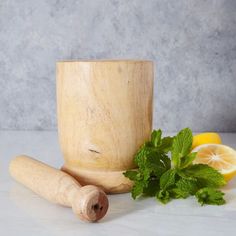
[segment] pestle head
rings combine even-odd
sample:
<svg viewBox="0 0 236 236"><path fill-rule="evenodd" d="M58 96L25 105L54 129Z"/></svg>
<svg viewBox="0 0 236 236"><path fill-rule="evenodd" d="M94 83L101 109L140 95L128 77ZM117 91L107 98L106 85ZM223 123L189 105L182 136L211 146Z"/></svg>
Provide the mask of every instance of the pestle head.
<svg viewBox="0 0 236 236"><path fill-rule="evenodd" d="M108 199L104 191L101 189L95 186L91 185L86 185L88 186L81 187L80 189L73 199L72 203L72 208L74 212L77 216L83 220L91 222L94 222L99 220L104 217L108 209L109 204Z"/></svg>

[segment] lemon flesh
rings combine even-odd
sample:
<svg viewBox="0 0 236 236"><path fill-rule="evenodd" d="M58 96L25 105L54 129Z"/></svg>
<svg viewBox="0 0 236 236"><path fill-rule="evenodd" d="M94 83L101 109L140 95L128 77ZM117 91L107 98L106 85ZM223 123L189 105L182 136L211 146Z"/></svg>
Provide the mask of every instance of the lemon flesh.
<svg viewBox="0 0 236 236"><path fill-rule="evenodd" d="M218 170L224 177L226 181L227 181L231 180L235 175L236 177L236 151L233 149L225 145L219 144L205 144L198 146L194 149L193 148L193 152L197 152L196 159L195 157L194 164L200 164L198 163L206 164Z"/></svg>

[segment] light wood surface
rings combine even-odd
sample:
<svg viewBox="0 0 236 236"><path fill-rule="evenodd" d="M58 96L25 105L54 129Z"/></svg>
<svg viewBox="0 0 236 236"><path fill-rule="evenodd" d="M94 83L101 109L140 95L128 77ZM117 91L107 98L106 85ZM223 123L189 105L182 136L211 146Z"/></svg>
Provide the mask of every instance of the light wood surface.
<svg viewBox="0 0 236 236"><path fill-rule="evenodd" d="M57 96L58 128L60 144L65 161L65 163L62 169L75 177L83 184L95 184L102 187L108 193L115 193L126 192L130 190L132 183L122 175L124 171L136 167L133 161L134 155L138 149L150 136L152 128L153 79L153 63L150 61L117 60L119 61L79 61L57 62Z"/></svg>
<svg viewBox="0 0 236 236"><path fill-rule="evenodd" d="M21 183L33 191L51 202L60 204L65 206L72 207L74 213L78 216L83 220L90 221L96 221L102 218L106 214L108 207L108 200L106 194L99 188L95 186L89 185L82 187L74 178L67 174L61 171L51 167L43 163L26 156L18 156L10 162L9 170L12 177L17 181Z"/></svg>

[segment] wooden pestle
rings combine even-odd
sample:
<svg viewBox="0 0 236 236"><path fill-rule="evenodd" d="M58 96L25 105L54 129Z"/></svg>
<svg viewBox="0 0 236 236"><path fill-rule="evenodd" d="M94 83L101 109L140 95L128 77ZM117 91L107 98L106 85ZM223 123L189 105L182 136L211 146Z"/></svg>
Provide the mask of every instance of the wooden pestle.
<svg viewBox="0 0 236 236"><path fill-rule="evenodd" d="M93 185L81 186L74 178L67 174L62 171L58 170L43 163L27 156L22 156L15 157L10 163L9 170L12 177L17 181L21 183L30 189L44 198L54 203L58 203L58 204L71 207L76 215L81 219L87 221L93 222L98 220L102 218L106 213L108 209L108 199L105 193L99 188Z"/></svg>

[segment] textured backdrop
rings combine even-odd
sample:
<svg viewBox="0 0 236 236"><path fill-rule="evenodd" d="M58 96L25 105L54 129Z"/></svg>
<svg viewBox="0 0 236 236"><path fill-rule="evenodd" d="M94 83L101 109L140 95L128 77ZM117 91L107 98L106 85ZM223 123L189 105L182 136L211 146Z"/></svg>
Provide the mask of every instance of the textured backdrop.
<svg viewBox="0 0 236 236"><path fill-rule="evenodd" d="M180 0L176 1L152 0L55 0L0 0L0 129L56 129L55 80L55 61L69 59L134 58L155 60L156 66L154 125L168 131L175 131L183 127L189 126L196 131L210 130L227 131L236 131L236 0Z"/></svg>

